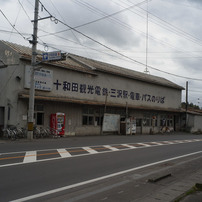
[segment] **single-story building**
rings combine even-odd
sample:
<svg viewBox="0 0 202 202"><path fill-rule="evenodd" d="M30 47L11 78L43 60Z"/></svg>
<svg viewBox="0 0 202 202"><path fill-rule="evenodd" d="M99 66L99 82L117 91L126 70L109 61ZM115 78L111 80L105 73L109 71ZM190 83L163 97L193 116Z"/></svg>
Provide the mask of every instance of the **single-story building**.
<svg viewBox="0 0 202 202"><path fill-rule="evenodd" d="M188 132L195 133L202 133L202 110L195 109L189 108L187 110L182 108L181 111L182 111L181 116L181 129Z"/></svg>
<svg viewBox="0 0 202 202"><path fill-rule="evenodd" d="M104 113L113 114L119 114L122 122L128 117L133 117L136 121L136 133L156 133L160 131L163 126L171 127L175 130L180 130L181 92L184 88L166 79L117 66L68 53L65 61L41 61L41 51L39 51L37 60L42 62L37 67L35 74L35 110L34 114L35 124L40 127L50 127L50 115L59 112L65 114L65 135L100 135ZM27 47L4 41L0 41L0 60L2 64L0 64L0 125L5 128L13 125L23 127L27 127L27 119L29 100L30 77L31 49Z"/></svg>

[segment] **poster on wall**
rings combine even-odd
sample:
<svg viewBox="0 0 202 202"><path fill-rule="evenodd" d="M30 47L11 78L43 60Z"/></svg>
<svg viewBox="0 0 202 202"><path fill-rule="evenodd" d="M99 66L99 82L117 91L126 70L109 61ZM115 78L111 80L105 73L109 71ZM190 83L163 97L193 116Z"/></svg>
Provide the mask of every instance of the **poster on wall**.
<svg viewBox="0 0 202 202"><path fill-rule="evenodd" d="M43 68L39 70L35 70L34 79L35 77L35 89L45 91L52 91L53 85L53 72L52 70L44 69ZM25 80L24 87L26 88L30 88L30 78L31 70L31 66L27 65L25 68Z"/></svg>
<svg viewBox="0 0 202 202"><path fill-rule="evenodd" d="M125 122L126 120L126 135L130 135L131 133L131 125L130 118L126 118Z"/></svg>
<svg viewBox="0 0 202 202"><path fill-rule="evenodd" d="M136 118L135 117L131 117L131 133L134 134L136 133Z"/></svg>
<svg viewBox="0 0 202 202"><path fill-rule="evenodd" d="M104 116L102 130L104 132L118 132L119 134L120 130L120 115L116 114L109 114L105 113Z"/></svg>
<svg viewBox="0 0 202 202"><path fill-rule="evenodd" d="M126 120L126 135L131 135L136 133L136 118L134 117L129 117L131 118L126 118L125 122Z"/></svg>

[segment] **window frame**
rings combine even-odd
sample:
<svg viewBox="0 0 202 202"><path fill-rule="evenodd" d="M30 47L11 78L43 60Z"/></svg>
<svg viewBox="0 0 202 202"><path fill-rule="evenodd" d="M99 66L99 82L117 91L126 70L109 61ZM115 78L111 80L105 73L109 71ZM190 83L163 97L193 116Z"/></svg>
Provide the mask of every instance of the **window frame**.
<svg viewBox="0 0 202 202"><path fill-rule="evenodd" d="M42 104L36 104L34 107L34 113L35 125L40 126L44 126L44 105ZM40 115L42 117L39 118L38 116ZM42 120L39 122L40 118Z"/></svg>

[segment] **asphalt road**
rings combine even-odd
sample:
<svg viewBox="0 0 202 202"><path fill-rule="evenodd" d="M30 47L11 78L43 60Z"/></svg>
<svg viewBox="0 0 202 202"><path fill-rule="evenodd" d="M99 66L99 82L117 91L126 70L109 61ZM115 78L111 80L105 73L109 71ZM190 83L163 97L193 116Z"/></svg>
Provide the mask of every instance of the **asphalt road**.
<svg viewBox="0 0 202 202"><path fill-rule="evenodd" d="M166 174L170 170L175 171L181 178L201 165L197 162L202 153L202 136L178 133L169 135L116 136L90 137L76 137L56 139L36 140L32 142L22 141L10 142L0 141L0 201L10 201L14 200L23 201L31 200L36 201L96 201L130 201L145 195L145 188L139 190L136 196L130 194L124 199L119 196L130 183L137 183L141 179L145 180L161 173ZM119 187L122 186L122 190L117 192L111 199L102 197L102 193ZM187 162L190 168L184 169ZM152 191L155 187L146 191L148 193Z"/></svg>

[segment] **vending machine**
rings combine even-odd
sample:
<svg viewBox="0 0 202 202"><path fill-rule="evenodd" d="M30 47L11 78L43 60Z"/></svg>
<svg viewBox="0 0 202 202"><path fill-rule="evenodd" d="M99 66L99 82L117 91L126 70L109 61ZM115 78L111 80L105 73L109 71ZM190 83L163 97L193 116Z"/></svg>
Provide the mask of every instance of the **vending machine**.
<svg viewBox="0 0 202 202"><path fill-rule="evenodd" d="M57 112L59 113L51 114L50 126L53 131L56 134L54 135L63 136L65 133L65 114L63 113Z"/></svg>

